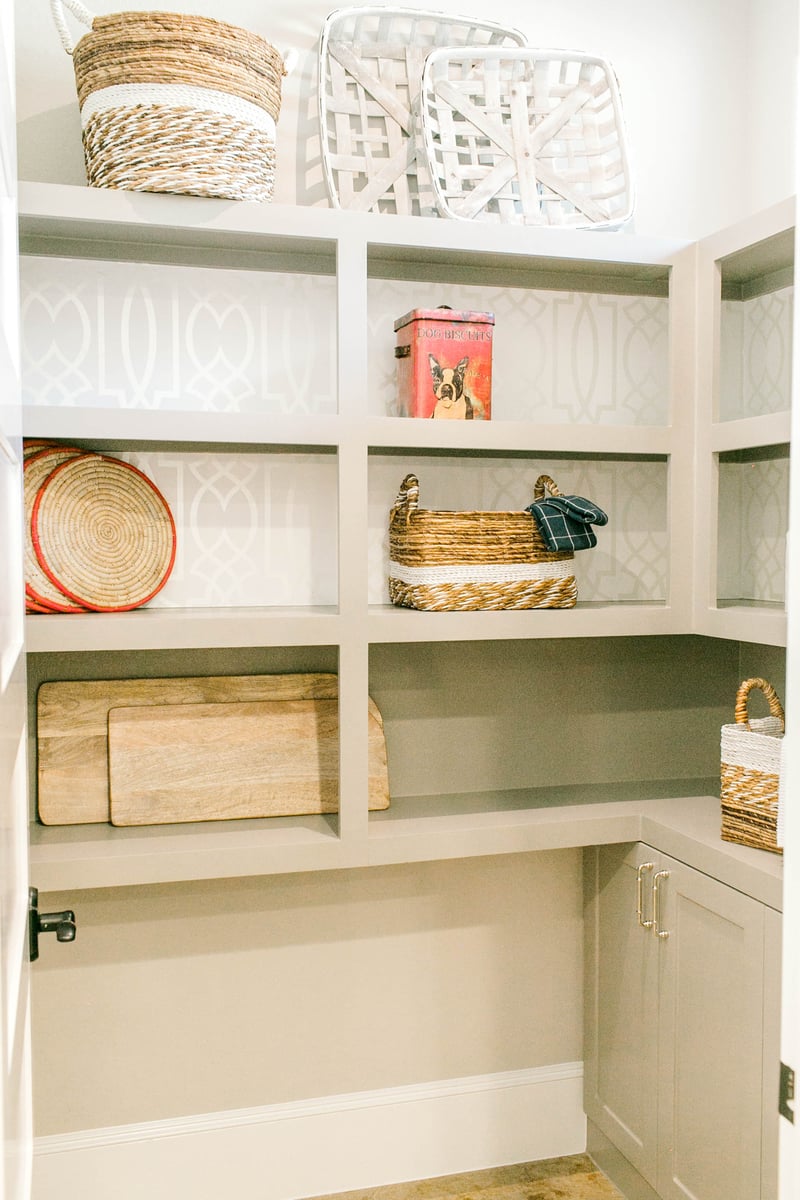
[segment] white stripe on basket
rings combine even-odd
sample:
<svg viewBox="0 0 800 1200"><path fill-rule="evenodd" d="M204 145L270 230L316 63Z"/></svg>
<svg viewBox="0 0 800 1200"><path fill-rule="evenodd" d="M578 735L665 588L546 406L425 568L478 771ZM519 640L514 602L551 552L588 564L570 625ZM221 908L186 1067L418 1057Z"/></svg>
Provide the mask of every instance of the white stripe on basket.
<svg viewBox="0 0 800 1200"><path fill-rule="evenodd" d="M413 567L390 561L389 568L390 577L408 585L426 585L475 583L540 582L570 578L574 573L574 560L561 560L553 562L513 564L474 564L425 567Z"/></svg>
<svg viewBox="0 0 800 1200"><path fill-rule="evenodd" d="M271 115L257 105L236 96L216 90L179 84L128 84L99 89L88 96L81 109L81 119L84 129L90 117L110 109L140 106L156 106L192 109L230 116L265 133L274 140L276 133L276 124Z"/></svg>
<svg viewBox="0 0 800 1200"><path fill-rule="evenodd" d="M787 741L783 739L781 745L781 752L778 799L776 837L777 846L783 848L784 844L785 822L787 798L785 782L786 778L786 753Z"/></svg>
<svg viewBox="0 0 800 1200"><path fill-rule="evenodd" d="M777 776L780 770L780 758L783 739L782 722L776 717L765 717L751 720L749 730L742 724L736 723L724 725L721 732L721 760L723 765L747 769Z"/></svg>

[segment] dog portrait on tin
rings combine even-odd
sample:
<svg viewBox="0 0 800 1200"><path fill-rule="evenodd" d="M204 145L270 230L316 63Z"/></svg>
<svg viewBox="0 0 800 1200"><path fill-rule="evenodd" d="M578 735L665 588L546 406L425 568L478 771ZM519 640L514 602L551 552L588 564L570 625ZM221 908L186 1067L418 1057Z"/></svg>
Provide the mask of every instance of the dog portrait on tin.
<svg viewBox="0 0 800 1200"><path fill-rule="evenodd" d="M431 417L438 419L481 419L483 415L483 404L468 395L465 389L465 377L469 361L468 357L462 358L454 367L442 366L433 354L428 355L433 386L433 390L436 401Z"/></svg>

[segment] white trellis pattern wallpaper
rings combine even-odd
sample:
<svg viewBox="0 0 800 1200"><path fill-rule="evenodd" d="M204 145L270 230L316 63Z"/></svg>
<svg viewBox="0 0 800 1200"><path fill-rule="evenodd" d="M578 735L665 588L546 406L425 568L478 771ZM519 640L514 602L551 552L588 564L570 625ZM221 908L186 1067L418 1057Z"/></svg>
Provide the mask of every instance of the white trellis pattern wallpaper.
<svg viewBox="0 0 800 1200"><path fill-rule="evenodd" d="M337 603L337 543L335 499L337 486L336 460L334 455L148 452L119 454L153 479L171 507L176 524L177 552L175 567L166 587L150 602L152 607L214 607L332 605Z"/></svg>
<svg viewBox="0 0 800 1200"><path fill-rule="evenodd" d="M370 461L370 603L388 602L388 514L404 475L411 470L420 481L420 508L455 510L521 510L533 500L533 487L539 474L550 474L562 493L583 495L599 504L609 514L609 525L597 529L598 545L574 556L580 601L664 602L668 593L667 464L663 461L527 460L473 459L466 465L455 458L374 455Z"/></svg>
<svg viewBox="0 0 800 1200"><path fill-rule="evenodd" d="M328 413L336 412L335 281L329 277L106 262L30 259L22 260L23 393L28 404L235 412ZM669 422L668 301L655 298L372 280L369 285L369 412L374 415L395 413L394 319L415 307L450 306L495 312L493 418L555 423L658 424ZM154 603L166 606L335 605L337 594L336 463L334 455L151 452L121 455L152 476L174 509L180 549L172 579ZM599 532L599 546L575 559L581 600L662 602L668 594L667 465L664 461L470 459L375 454L370 463L369 602L387 602L388 512L403 475L411 469L420 476L424 507L476 509L524 508L538 472L552 473L563 491L585 495L609 511L610 523ZM720 594L782 600L788 471L785 459L724 466L719 479L726 578L720 580ZM722 340L725 415L746 415L788 408L792 288L742 303L725 302Z"/></svg>
<svg viewBox="0 0 800 1200"><path fill-rule="evenodd" d="M335 413L335 281L329 277L125 263L70 260L68 266L48 258L23 258L21 262L23 397L26 404L36 404L200 411L285 413Z"/></svg>
<svg viewBox="0 0 800 1200"><path fill-rule="evenodd" d="M721 310L720 377L719 420L731 420L789 410L791 399L793 288L788 287L745 301L723 301Z"/></svg>
<svg viewBox="0 0 800 1200"><path fill-rule="evenodd" d="M789 459L784 455L747 462L721 463L719 473L719 550L718 596L722 600L740 600L784 604L785 598L786 533L788 522L789 478Z"/></svg>
<svg viewBox="0 0 800 1200"><path fill-rule="evenodd" d="M195 411L335 413L335 282L329 277L125 263L71 261L69 267L47 258L23 258L21 269L25 403ZM644 425L668 423L668 303L662 299L508 288L456 287L373 279L369 287L369 404L372 415L396 414L393 320L414 308L440 305L495 312L493 419Z"/></svg>
<svg viewBox="0 0 800 1200"><path fill-rule="evenodd" d="M557 424L572 422L624 425L663 425L669 422L668 303L666 299L510 288L441 285L402 281L371 280L369 287L369 355L370 407L373 415L396 415L393 321L414 309L448 305L455 309L494 312L492 419L534 421Z"/></svg>

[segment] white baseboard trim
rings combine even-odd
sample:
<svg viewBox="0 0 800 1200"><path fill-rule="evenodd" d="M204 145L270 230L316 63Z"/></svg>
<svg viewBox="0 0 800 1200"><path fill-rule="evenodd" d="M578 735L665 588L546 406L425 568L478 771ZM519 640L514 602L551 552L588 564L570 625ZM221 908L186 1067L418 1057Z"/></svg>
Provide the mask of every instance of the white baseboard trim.
<svg viewBox="0 0 800 1200"><path fill-rule="evenodd" d="M176 1195L208 1200L240 1195L245 1200L289 1200L583 1152L587 1143L582 1101L582 1062L407 1086L39 1138L34 1143L34 1200L175 1200Z"/></svg>

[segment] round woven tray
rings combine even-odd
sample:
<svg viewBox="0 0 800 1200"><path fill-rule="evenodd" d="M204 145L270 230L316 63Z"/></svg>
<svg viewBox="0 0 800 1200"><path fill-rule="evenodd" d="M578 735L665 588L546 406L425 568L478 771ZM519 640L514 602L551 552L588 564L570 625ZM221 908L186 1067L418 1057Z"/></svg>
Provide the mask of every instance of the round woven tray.
<svg viewBox="0 0 800 1200"><path fill-rule="evenodd" d="M43 482L35 499L31 519L31 538L38 562L46 577L75 603L96 611L123 611L144 605L165 585L174 564L176 544L174 521L166 501L152 482L136 468L127 463L100 455L88 454L62 462Z"/></svg>
<svg viewBox="0 0 800 1200"><path fill-rule="evenodd" d="M72 447L57 447L38 441L25 444L23 473L25 513L25 586L27 599L37 605L30 611L38 611L66 613L86 611L84 606L72 602L43 571L33 545L31 530L32 513L38 492L50 475L59 465L79 456L85 452Z"/></svg>
<svg viewBox="0 0 800 1200"><path fill-rule="evenodd" d="M36 602L31 599L26 595L25 607L26 613L52 613L54 610Z"/></svg>
<svg viewBox="0 0 800 1200"><path fill-rule="evenodd" d="M30 439L25 438L23 442L23 460L27 459L47 448L55 448L58 444L48 439L42 439L40 438Z"/></svg>

